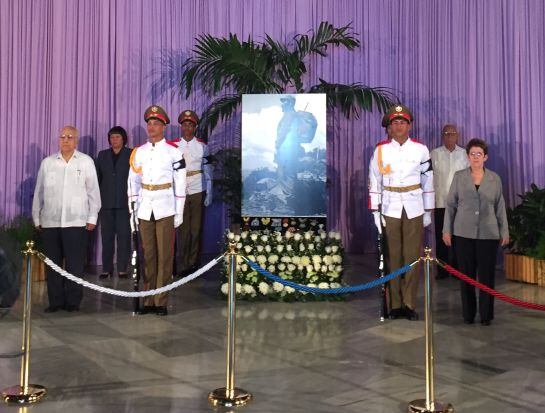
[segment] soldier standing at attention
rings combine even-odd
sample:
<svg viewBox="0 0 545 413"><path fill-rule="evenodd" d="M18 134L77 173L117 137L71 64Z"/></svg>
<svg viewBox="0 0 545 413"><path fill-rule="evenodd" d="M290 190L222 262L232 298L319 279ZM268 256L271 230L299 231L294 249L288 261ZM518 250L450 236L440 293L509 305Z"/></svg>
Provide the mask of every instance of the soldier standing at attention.
<svg viewBox="0 0 545 413"><path fill-rule="evenodd" d="M433 173L428 147L408 137L414 119L411 111L403 105L397 105L390 108L383 120L383 126L388 128L390 139L380 142L375 148L369 167L369 207L372 211L377 228L380 232L385 226L388 268L392 271L412 262L419 257L423 239L423 228L431 223L431 211L434 207ZM401 278L394 278L390 283L390 318L398 318L405 317L411 320L418 320L418 315L415 310L419 274L417 266L413 268Z"/></svg>
<svg viewBox="0 0 545 413"><path fill-rule="evenodd" d="M212 168L209 162L209 151L206 142L196 137L195 132L199 119L195 112L191 110L183 110L178 117L182 132L182 138L174 140L183 153L183 157L186 163L187 175L186 201L184 211L183 223L177 230L176 264L177 272L181 277L197 270L201 243L201 238L204 207L208 207L212 202L212 185L211 176Z"/></svg>
<svg viewBox="0 0 545 413"><path fill-rule="evenodd" d="M167 126L170 122L167 114L161 107L154 105L145 110L144 119L147 124L148 141L140 147L136 147L131 154L128 187L128 197L131 211L139 220L131 219L131 223L137 222L140 229L145 265L145 281L144 286L146 290L159 288L170 283L172 279L175 228L182 224L185 199L186 179L185 162L177 145L163 138ZM164 316L168 314L167 307L168 294L164 293L145 298L141 314L153 313Z"/></svg>

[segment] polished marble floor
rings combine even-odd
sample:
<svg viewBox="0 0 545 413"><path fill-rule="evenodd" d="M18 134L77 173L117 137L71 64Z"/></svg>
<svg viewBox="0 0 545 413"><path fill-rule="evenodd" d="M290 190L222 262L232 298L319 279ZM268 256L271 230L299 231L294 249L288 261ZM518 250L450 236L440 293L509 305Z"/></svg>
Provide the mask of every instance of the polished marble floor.
<svg viewBox="0 0 545 413"><path fill-rule="evenodd" d="M31 368L31 382L47 386L49 393L44 401L29 408L28 412L214 412L207 402L207 392L225 384L225 349L226 304L217 293L218 272L213 270L205 276L174 292L171 297L168 316L132 316L130 300L103 295L87 290L80 312L44 314L45 284L34 283L34 295ZM377 290L352 296L347 302L321 303L238 303L237 385L253 393L254 401L236 412L328 412L404 412L409 401L424 397L424 322L399 320L380 323L377 316L379 305ZM436 397L453 404L456 412L503 413L545 412L545 313L521 309L496 301L496 318L492 326L464 325L460 319L459 284L453 278L434 282L436 365ZM21 304L19 300L11 311L2 313L0 321L0 388L18 384L20 359L12 356L20 348L21 326ZM509 282L499 272L497 286L504 293L535 302L545 303L545 288ZM353 283L369 280L375 262L373 256L350 256L346 280ZM88 276L88 280L129 290L129 281L99 281L96 276ZM19 408L0 405L0 412L16 412Z"/></svg>

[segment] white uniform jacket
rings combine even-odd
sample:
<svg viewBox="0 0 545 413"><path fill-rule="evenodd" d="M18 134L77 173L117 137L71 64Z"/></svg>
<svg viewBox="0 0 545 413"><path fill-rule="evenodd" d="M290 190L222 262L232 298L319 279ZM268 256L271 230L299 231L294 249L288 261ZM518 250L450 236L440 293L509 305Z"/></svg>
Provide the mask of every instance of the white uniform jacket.
<svg viewBox="0 0 545 413"><path fill-rule="evenodd" d="M180 138L174 140L182 152L186 162L187 174L187 194L190 195L206 191L207 194L211 193L212 187L211 174L212 176L212 165L208 162L209 153L208 146L203 140L193 137L190 141Z"/></svg>
<svg viewBox="0 0 545 413"><path fill-rule="evenodd" d="M134 149L131 155L128 183L128 195L129 207L132 212L132 202L134 201L138 219L150 220L152 212L155 219L159 219L175 215L177 220L181 223L185 201L186 181L186 173L185 162L181 152L177 145L164 139L154 144L148 142ZM157 186L165 186L165 189L156 189Z"/></svg>
<svg viewBox="0 0 545 413"><path fill-rule="evenodd" d="M433 209L435 201L434 197L433 174L428 147L410 138L401 146L395 139L381 141L375 148L369 167L369 209L376 210L380 208L383 215L395 218L401 218L403 209L405 209L408 219L412 219L423 214L425 210Z"/></svg>

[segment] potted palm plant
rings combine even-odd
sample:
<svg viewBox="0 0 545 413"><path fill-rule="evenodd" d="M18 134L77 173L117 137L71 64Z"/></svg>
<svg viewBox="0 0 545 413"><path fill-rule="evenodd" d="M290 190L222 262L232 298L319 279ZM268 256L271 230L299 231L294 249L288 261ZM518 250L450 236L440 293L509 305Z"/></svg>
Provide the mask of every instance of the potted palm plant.
<svg viewBox="0 0 545 413"><path fill-rule="evenodd" d="M508 209L508 216L510 235L512 240L509 251L505 256L504 262L506 278L524 282L545 285L545 189L538 188L535 184L531 184L531 190L520 196L522 202L513 209Z"/></svg>
<svg viewBox="0 0 545 413"><path fill-rule="evenodd" d="M319 77L319 83L312 85L306 85L308 60L313 56L327 57L328 48L340 47L352 52L361 46L350 24L340 27L334 27L330 22L322 22L317 29L305 34L298 34L289 42L280 42L267 35L261 43L252 39L242 41L234 34L224 37L217 37L207 34L199 36L193 49L193 56L187 59L183 65L180 86L187 99L193 93L205 94L211 98L211 102L202 113L197 136L206 140L219 123L232 118L241 104L243 94L301 93L326 93L327 109L338 108L345 117L359 117L361 112L376 109L382 112L399 100L389 89L380 87L371 87L358 83L345 84L331 83ZM235 189L232 185L219 193L227 196L221 199L228 203L232 220L240 216L240 196L236 197L232 196ZM229 170L219 172L222 176L221 181L217 181L217 185L240 183L240 178L233 180ZM234 155L241 148L227 148ZM228 168L231 163L226 162Z"/></svg>

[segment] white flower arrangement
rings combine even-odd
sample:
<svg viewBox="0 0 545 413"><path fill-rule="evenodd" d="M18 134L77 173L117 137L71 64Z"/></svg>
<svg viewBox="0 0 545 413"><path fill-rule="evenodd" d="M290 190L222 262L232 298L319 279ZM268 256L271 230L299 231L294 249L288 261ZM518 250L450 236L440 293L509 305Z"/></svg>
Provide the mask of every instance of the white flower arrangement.
<svg viewBox="0 0 545 413"><path fill-rule="evenodd" d="M235 242L239 255L237 259L238 267L236 293L239 298L251 300L258 299L265 299L285 301L297 301L336 300L343 299L343 296L331 294L325 295L307 293L268 279L249 266L242 256L255 263L264 269L282 278L299 284L323 288L337 288L342 285L343 261L343 252L340 233L332 231L328 233L321 228L316 231L287 232L283 234L279 232L263 231L243 231L240 235L230 232L226 233L226 243ZM223 281L220 290L223 295L228 294L228 285ZM225 261L225 274L227 274L228 261Z"/></svg>

